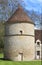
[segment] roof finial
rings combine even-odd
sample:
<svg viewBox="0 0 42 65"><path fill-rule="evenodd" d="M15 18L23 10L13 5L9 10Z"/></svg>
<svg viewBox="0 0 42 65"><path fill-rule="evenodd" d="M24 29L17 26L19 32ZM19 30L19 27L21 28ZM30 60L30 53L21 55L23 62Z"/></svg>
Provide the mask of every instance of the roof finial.
<svg viewBox="0 0 42 65"><path fill-rule="evenodd" d="M22 9L21 8L23 7L19 4L18 3L18 8Z"/></svg>

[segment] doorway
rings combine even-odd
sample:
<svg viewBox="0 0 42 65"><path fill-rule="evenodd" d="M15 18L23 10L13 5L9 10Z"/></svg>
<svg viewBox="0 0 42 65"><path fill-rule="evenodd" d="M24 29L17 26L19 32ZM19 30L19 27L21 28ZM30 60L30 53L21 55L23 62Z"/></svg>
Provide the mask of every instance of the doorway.
<svg viewBox="0 0 42 65"><path fill-rule="evenodd" d="M18 57L18 61L23 61L23 53L19 53Z"/></svg>

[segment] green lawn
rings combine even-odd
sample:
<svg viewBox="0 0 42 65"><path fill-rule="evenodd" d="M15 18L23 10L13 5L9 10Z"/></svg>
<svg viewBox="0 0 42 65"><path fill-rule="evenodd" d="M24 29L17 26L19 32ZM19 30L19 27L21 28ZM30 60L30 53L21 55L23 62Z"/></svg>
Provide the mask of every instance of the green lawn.
<svg viewBox="0 0 42 65"><path fill-rule="evenodd" d="M3 58L3 54L1 52L0 54L0 58Z"/></svg>
<svg viewBox="0 0 42 65"><path fill-rule="evenodd" d="M23 62L25 61L20 62L8 61L0 59L0 65L41 65L41 61L29 61ZM0 58L3 58L3 54L0 54Z"/></svg>

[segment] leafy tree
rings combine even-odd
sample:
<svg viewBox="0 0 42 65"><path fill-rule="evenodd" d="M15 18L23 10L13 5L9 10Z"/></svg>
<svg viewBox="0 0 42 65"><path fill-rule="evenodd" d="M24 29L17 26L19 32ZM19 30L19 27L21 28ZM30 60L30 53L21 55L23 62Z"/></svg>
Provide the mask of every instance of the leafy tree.
<svg viewBox="0 0 42 65"><path fill-rule="evenodd" d="M0 22L0 52L2 52L4 47L4 26L3 22Z"/></svg>

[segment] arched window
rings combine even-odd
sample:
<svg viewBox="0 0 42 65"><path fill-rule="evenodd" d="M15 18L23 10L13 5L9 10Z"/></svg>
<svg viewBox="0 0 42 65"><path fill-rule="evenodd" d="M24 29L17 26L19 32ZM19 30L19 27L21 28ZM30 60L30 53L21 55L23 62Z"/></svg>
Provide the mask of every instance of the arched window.
<svg viewBox="0 0 42 65"><path fill-rule="evenodd" d="M37 42L37 45L40 45L40 42Z"/></svg>
<svg viewBox="0 0 42 65"><path fill-rule="evenodd" d="M40 46L41 42L40 40L37 40L36 43L37 46Z"/></svg>

